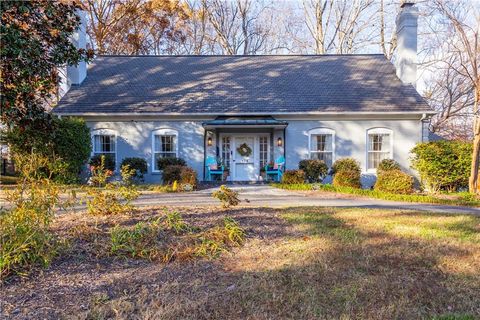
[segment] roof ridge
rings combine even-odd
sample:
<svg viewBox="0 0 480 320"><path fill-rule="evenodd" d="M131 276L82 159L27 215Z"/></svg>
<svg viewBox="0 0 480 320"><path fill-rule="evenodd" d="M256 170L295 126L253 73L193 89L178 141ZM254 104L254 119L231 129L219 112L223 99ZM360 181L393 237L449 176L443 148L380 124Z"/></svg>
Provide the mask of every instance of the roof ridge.
<svg viewBox="0 0 480 320"><path fill-rule="evenodd" d="M190 54L182 55L129 55L111 54L107 54L95 55L98 57L123 57L127 58L132 57L142 57L146 58L155 57L238 57L298 57L316 57L339 56L343 56L347 57L352 56L381 56L385 57L383 53L356 53L352 54L270 54L248 55L223 55L219 54L209 55L188 55Z"/></svg>

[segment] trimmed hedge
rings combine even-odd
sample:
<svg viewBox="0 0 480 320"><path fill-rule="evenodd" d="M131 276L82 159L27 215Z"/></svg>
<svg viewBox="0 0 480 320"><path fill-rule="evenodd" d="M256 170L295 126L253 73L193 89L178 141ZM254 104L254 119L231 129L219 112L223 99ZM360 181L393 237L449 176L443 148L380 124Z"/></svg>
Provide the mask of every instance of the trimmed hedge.
<svg viewBox="0 0 480 320"><path fill-rule="evenodd" d="M193 169L189 167L183 167L180 173L180 181L182 188L186 185L190 185L194 190L196 188L198 183L197 178L197 172Z"/></svg>
<svg viewBox="0 0 480 320"><path fill-rule="evenodd" d="M418 171L422 181L429 190L435 192L442 190L453 191L468 187L468 180L470 175L473 146L471 142L451 141L435 141L437 142L419 143L411 150L412 158L412 167Z"/></svg>
<svg viewBox="0 0 480 320"><path fill-rule="evenodd" d="M316 159L310 159L306 160L301 160L299 163L299 169L305 172L306 179L311 183L319 182L323 181L323 180L328 173L328 167L324 161Z"/></svg>
<svg viewBox="0 0 480 320"><path fill-rule="evenodd" d="M344 159L339 159L334 163L332 167L333 179L333 185L337 187L344 187L361 188L361 170L360 165L358 161L352 158L342 158Z"/></svg>
<svg viewBox="0 0 480 320"><path fill-rule="evenodd" d="M197 184L197 175L196 171L189 167L184 166L180 165L171 165L164 168L163 173L163 184L172 184L176 181L178 183L182 186L188 184L192 186L192 188L196 188Z"/></svg>
<svg viewBox="0 0 480 320"><path fill-rule="evenodd" d="M343 158L335 161L332 167L332 174L335 174L340 171L353 171L358 172L359 176L361 174L361 170L360 165L358 161L352 158Z"/></svg>
<svg viewBox="0 0 480 320"><path fill-rule="evenodd" d="M283 174L282 179L282 183L287 184L295 184L304 183L305 181L305 172L301 170L286 170Z"/></svg>
<svg viewBox="0 0 480 320"><path fill-rule="evenodd" d="M361 179L360 181L361 175L357 171L351 170L343 170L341 171L337 171L333 177L333 182L332 182L335 187L342 187L361 188Z"/></svg>
<svg viewBox="0 0 480 320"><path fill-rule="evenodd" d="M379 173L382 171L397 170L401 170L399 163L392 159L385 159L380 162L378 167L377 169L377 173Z"/></svg>
<svg viewBox="0 0 480 320"><path fill-rule="evenodd" d="M397 194L411 194L414 189L414 181L413 177L397 169L393 169L391 170L383 170L378 172L377 180L375 184L374 189L378 191Z"/></svg>

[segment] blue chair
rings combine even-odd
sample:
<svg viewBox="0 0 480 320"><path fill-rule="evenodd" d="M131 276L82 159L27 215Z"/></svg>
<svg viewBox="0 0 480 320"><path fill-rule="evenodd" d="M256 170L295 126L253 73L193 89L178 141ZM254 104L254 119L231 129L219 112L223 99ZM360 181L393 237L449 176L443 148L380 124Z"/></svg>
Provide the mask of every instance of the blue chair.
<svg viewBox="0 0 480 320"><path fill-rule="evenodd" d="M205 162L206 168L206 177L207 181L212 181L212 176L216 175L220 175L220 180L223 181L224 171L224 167L223 165L219 166L217 161L214 157L210 156L208 156ZM211 169L211 166L215 166L213 165L217 165L217 169Z"/></svg>
<svg viewBox="0 0 480 320"><path fill-rule="evenodd" d="M275 181L280 182L284 171L285 159L282 155L276 159L275 164L277 168L275 169L267 164L265 167L265 171L267 179L267 181L269 176L275 176Z"/></svg>

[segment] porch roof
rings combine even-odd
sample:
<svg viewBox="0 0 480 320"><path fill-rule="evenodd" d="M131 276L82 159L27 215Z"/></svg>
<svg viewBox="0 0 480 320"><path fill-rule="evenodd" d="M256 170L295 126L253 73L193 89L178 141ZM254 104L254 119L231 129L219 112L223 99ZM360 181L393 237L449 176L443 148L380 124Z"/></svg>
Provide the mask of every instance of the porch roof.
<svg viewBox="0 0 480 320"><path fill-rule="evenodd" d="M231 128L238 127L247 128L251 127L274 128L280 128L282 129L288 126L288 122L284 121L278 120L270 116L242 116L234 117L224 116L220 116L213 120L207 121L202 124L204 128L210 129L217 128Z"/></svg>

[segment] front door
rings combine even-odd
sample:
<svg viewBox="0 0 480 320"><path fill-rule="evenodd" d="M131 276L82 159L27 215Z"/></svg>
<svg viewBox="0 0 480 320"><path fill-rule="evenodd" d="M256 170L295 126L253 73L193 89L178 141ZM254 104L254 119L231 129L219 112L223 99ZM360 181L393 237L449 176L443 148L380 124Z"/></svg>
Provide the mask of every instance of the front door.
<svg viewBox="0 0 480 320"><path fill-rule="evenodd" d="M257 143L257 137L253 136L234 136L232 140L232 148L233 154L231 167L234 181L254 181L258 180L259 176L259 169L258 160L256 156L258 148Z"/></svg>

